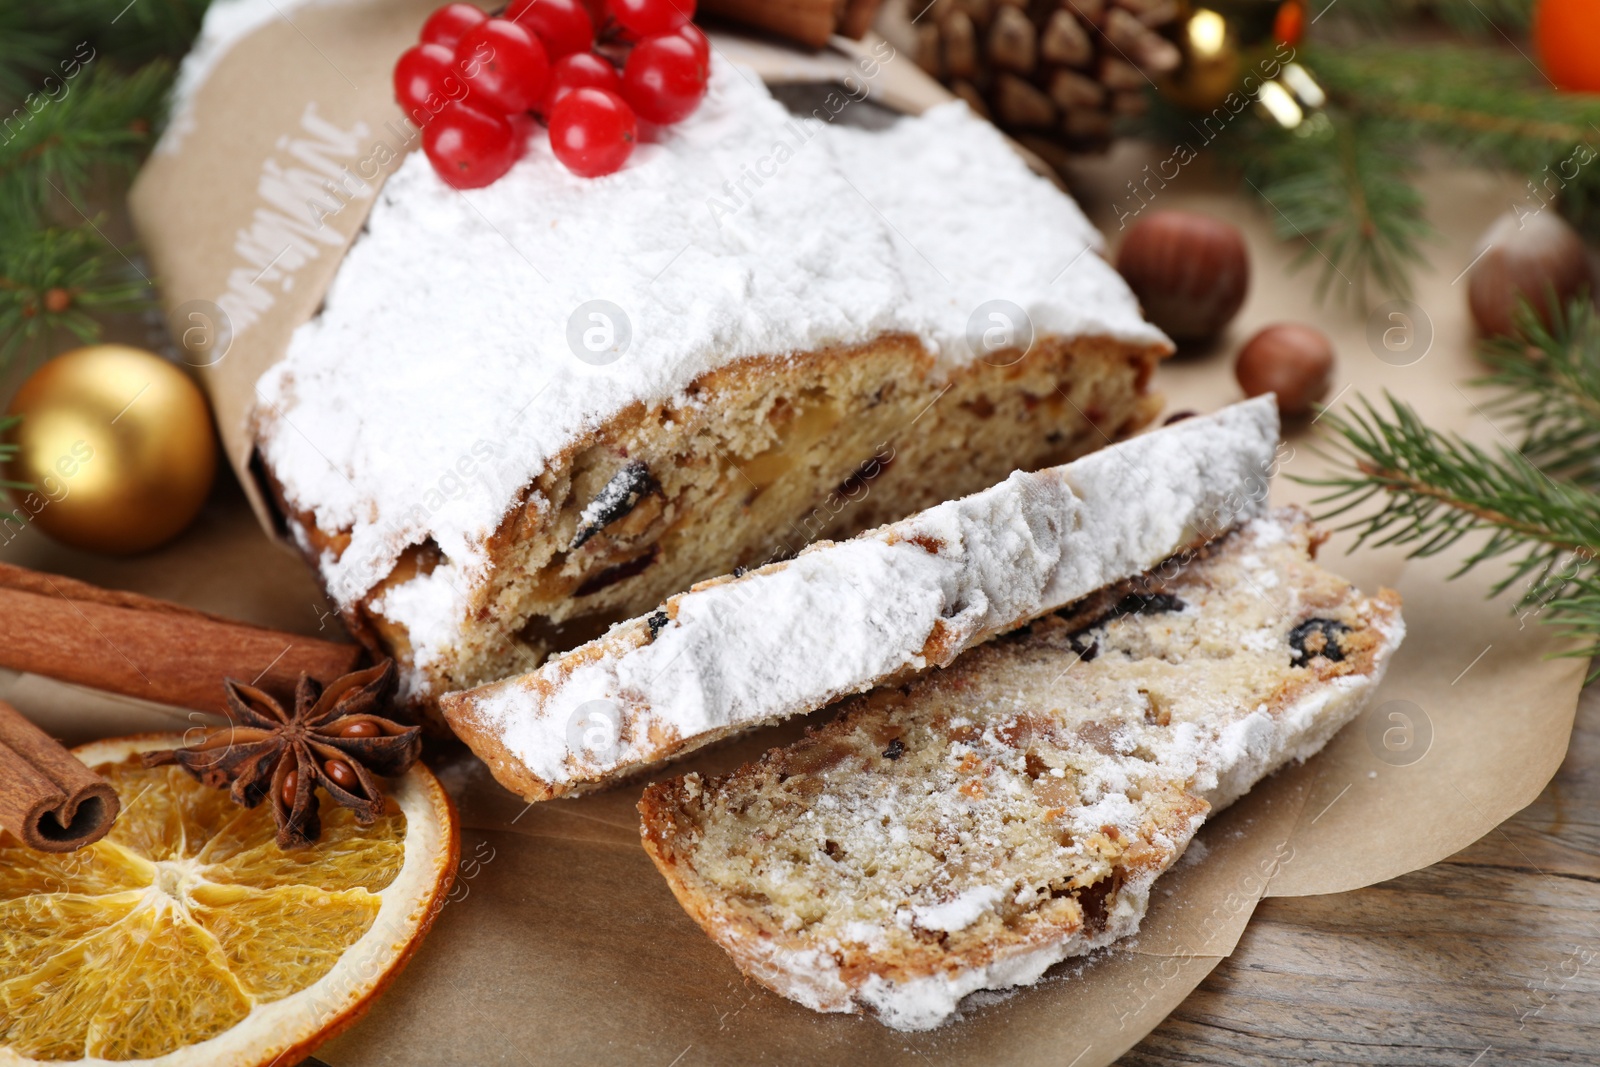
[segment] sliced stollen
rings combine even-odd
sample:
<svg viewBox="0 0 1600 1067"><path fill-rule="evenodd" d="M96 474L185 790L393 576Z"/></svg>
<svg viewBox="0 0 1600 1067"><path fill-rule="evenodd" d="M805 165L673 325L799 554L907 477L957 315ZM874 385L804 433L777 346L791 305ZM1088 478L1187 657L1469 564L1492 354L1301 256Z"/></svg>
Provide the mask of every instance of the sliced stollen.
<svg viewBox="0 0 1600 1067"><path fill-rule="evenodd" d="M1281 764L1314 754L1361 709L1403 636L1398 595L1386 590L1371 599L1310 561L1320 537L1300 513L1289 511L1254 519L1178 566L1111 588L964 655L948 669L848 700L835 720L721 779L687 775L651 786L641 800L643 842L682 905L753 979L819 1012L870 1010L896 1029L926 1029L946 1020L969 992L1031 983L1062 958L1086 953L1137 930L1153 881L1179 857L1207 814L1228 804Z"/></svg>
<svg viewBox="0 0 1600 1067"><path fill-rule="evenodd" d="M1162 406L1148 388L1157 363L1173 349L1099 251L1104 241L1067 195L1029 168L992 125L957 102L873 130L849 128L855 107L838 123L796 115L716 53L702 105L682 122L655 130L623 169L599 182L574 177L548 151L529 152L497 182L463 197L416 152L381 187L316 316L294 332L283 359L259 378L250 425L261 462L253 468L354 636L398 664L401 700L435 718L439 696L530 669L706 578L788 554L819 538L842 538L991 484L1013 471L1062 464L1143 427Z"/></svg>
<svg viewBox="0 0 1600 1067"><path fill-rule="evenodd" d="M532 802L605 784L743 729L816 709L906 674L949 663L969 647L1209 540L1263 509L1279 435L1276 408L1268 397L1176 423L1059 467L1013 475L1000 484L842 542L820 542L790 560L697 585L650 615L621 623L599 638L527 674L450 695L440 702L450 725L508 788Z"/></svg>

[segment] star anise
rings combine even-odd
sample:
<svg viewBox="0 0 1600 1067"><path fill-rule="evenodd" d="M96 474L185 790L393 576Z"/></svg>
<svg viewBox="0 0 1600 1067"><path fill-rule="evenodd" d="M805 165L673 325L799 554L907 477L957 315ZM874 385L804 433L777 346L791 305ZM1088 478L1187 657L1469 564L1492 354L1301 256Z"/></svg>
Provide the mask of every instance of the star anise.
<svg viewBox="0 0 1600 1067"><path fill-rule="evenodd" d="M360 825L369 825L385 810L385 797L374 775L397 776L409 769L420 755L420 728L402 725L380 715L396 686L394 662L385 660L372 667L340 677L326 686L304 674L297 685L292 713L263 689L230 679L224 681L230 725L206 729L200 739L181 748L144 754L145 766L176 763L209 787L228 787L233 801L247 808L271 799L279 848L302 847L320 837L319 801L314 790L318 785L337 803L351 809Z"/></svg>

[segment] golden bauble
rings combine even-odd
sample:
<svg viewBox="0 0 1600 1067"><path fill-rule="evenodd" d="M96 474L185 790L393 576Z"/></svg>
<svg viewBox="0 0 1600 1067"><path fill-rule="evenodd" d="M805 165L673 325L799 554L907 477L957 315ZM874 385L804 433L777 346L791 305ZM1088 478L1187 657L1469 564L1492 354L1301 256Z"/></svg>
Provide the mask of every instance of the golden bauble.
<svg viewBox="0 0 1600 1067"><path fill-rule="evenodd" d="M51 359L26 381L13 400L8 414L22 417L11 436L20 451L5 467L6 480L31 484L31 489L11 491L19 518L35 524L56 540L77 548L113 554L136 553L160 545L186 528L203 506L216 472L216 447L209 408L199 388L182 370L152 353L128 346L105 344L78 349Z"/></svg>
<svg viewBox="0 0 1600 1067"><path fill-rule="evenodd" d="M1183 59L1178 69L1160 79L1159 86L1162 95L1187 111L1208 113L1216 128L1207 128L1208 139L1219 134L1223 125L1251 102L1263 83L1277 77L1285 63L1296 54L1292 42L1281 39L1288 36L1298 37L1303 19L1303 0L1189 0L1181 10L1176 41Z"/></svg>

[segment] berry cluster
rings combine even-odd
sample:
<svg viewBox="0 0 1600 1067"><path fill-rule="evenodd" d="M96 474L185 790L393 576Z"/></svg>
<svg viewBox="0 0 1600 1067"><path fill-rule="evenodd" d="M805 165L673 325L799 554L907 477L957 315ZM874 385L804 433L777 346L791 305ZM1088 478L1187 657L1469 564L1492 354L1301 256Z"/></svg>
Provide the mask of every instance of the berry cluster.
<svg viewBox="0 0 1600 1067"><path fill-rule="evenodd" d="M500 17L491 17L468 3L449 3L435 11L422 26L419 44L403 54L393 69L397 102L423 131L423 148L439 176L454 189L477 188L494 182L523 155L540 118L547 125L553 154L572 172L589 178L612 173L623 167L637 140L639 119L662 125L678 122L693 112L706 93L710 47L703 33L691 23L695 0L512 0Z"/></svg>

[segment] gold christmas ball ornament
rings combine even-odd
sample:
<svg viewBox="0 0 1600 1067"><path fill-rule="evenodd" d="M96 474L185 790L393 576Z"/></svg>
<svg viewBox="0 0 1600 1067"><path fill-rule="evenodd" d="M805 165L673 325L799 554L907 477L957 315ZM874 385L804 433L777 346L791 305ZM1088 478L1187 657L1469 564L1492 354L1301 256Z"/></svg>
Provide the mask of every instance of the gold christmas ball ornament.
<svg viewBox="0 0 1600 1067"><path fill-rule="evenodd" d="M1284 127L1296 127L1308 111L1321 107L1326 98L1315 81L1295 60L1306 22L1304 0L1191 0L1182 4L1174 35L1182 61L1158 82L1162 95L1179 106L1224 123L1253 103L1273 120ZM1213 136L1221 129L1206 131Z"/></svg>
<svg viewBox="0 0 1600 1067"><path fill-rule="evenodd" d="M7 413L21 418L11 436L19 451L4 467L4 478L30 487L10 490L15 506L12 516L2 517L7 540L17 534L18 525L36 524L54 539L73 547L111 554L131 554L159 546L187 528L205 502L216 472L216 448L209 406L199 388L182 370L148 351L107 343L74 350L48 361L22 385Z"/></svg>

